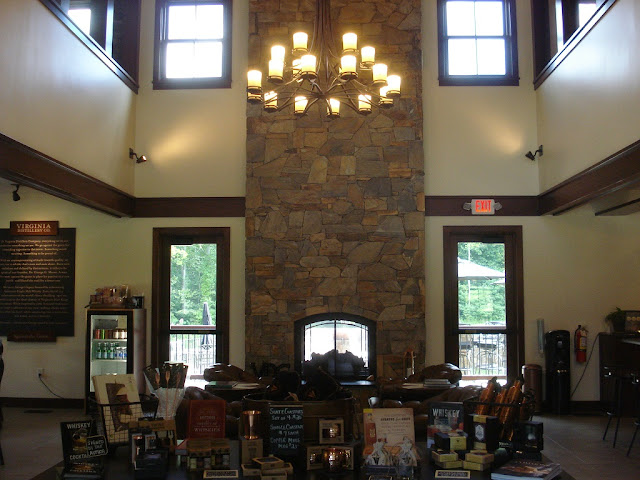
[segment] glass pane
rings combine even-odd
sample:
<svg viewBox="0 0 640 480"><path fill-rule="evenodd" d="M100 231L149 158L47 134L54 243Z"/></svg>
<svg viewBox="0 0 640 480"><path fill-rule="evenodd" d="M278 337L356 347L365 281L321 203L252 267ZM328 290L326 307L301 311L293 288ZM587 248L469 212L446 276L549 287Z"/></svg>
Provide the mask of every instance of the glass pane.
<svg viewBox="0 0 640 480"><path fill-rule="evenodd" d="M506 378L506 334L502 333L493 333L489 334L459 334L459 366L462 372L465 377L471 376L480 377L486 379L496 376Z"/></svg>
<svg viewBox="0 0 640 480"><path fill-rule="evenodd" d="M165 73L167 78L192 78L194 69L194 43L170 43L167 45L166 66L166 71Z"/></svg>
<svg viewBox="0 0 640 480"><path fill-rule="evenodd" d="M504 31L503 8L503 4L500 0L493 2L480 2L476 3L475 15L476 33L477 36L484 36L488 35L493 36L502 36Z"/></svg>
<svg viewBox="0 0 640 480"><path fill-rule="evenodd" d="M69 9L68 15L71 19L82 31L88 35L90 35L91 15L91 9L87 8L79 8L75 9Z"/></svg>
<svg viewBox="0 0 640 480"><path fill-rule="evenodd" d="M478 39L477 44L477 53L478 75L503 75L506 73L505 56L505 41L502 39Z"/></svg>
<svg viewBox="0 0 640 480"><path fill-rule="evenodd" d="M223 5L203 5L197 7L196 14L196 23L195 38L200 39L223 39Z"/></svg>
<svg viewBox="0 0 640 480"><path fill-rule="evenodd" d="M196 9L195 5L186 5L184 6L170 6L168 10L168 21L167 38L171 40L180 39L193 39L196 28Z"/></svg>
<svg viewBox="0 0 640 480"><path fill-rule="evenodd" d="M593 3L581 3L578 5L579 21L579 26L581 27L588 22L588 21L593 15L597 9L597 6L594 1Z"/></svg>
<svg viewBox="0 0 640 480"><path fill-rule="evenodd" d="M170 297L170 323L171 327L180 325L207 326L216 326L216 320L217 246L214 242L189 245L171 245Z"/></svg>
<svg viewBox="0 0 640 480"><path fill-rule="evenodd" d="M476 41L473 39L450 39L448 42L448 61L449 75L477 75L476 54Z"/></svg>
<svg viewBox="0 0 640 480"><path fill-rule="evenodd" d="M505 264L505 251L503 243L458 242L458 291L459 325L476 327L487 326L506 326Z"/></svg>
<svg viewBox="0 0 640 480"><path fill-rule="evenodd" d="M222 42L200 42L195 45L194 72L194 77L202 78L205 77L222 77Z"/></svg>
<svg viewBox="0 0 640 480"><path fill-rule="evenodd" d="M212 334L172 333L170 336L170 342L169 361L187 364L188 368L187 374L189 378L203 375L204 370L216 363L216 335Z"/></svg>
<svg viewBox="0 0 640 480"><path fill-rule="evenodd" d="M331 374L346 377L352 377L364 373L355 365L340 361L339 354L346 354L345 359L352 358L349 354L357 357L360 367L368 368L369 351L368 336L368 328L358 323L344 320L327 320L312 323L305 327L304 356L304 361L310 361L319 355L323 355L329 352L335 352L337 361L331 357L328 367Z"/></svg>
<svg viewBox="0 0 640 480"><path fill-rule="evenodd" d="M475 26L474 5L474 1L465 1L447 2L446 7L446 16L447 36L475 36Z"/></svg>

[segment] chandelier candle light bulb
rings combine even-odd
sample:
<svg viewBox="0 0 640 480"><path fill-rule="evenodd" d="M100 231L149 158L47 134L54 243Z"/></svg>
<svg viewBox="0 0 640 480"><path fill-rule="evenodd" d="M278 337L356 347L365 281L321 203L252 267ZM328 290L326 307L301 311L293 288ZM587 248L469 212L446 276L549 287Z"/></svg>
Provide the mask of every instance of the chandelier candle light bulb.
<svg viewBox="0 0 640 480"><path fill-rule="evenodd" d="M271 91L264 94L264 109L268 111L276 111L277 109L277 94L275 91Z"/></svg>
<svg viewBox="0 0 640 480"><path fill-rule="evenodd" d="M308 34L304 32L297 32L293 34L293 54L302 54L307 53Z"/></svg>
<svg viewBox="0 0 640 480"><path fill-rule="evenodd" d="M315 55L309 54L302 56L301 61L301 75L306 78L312 79L316 79L316 59Z"/></svg>
<svg viewBox="0 0 640 480"><path fill-rule="evenodd" d="M385 107L387 108L392 106L393 104L393 98L391 98L387 97L387 93L389 88L388 86L384 86L380 88L380 97L379 104L381 107Z"/></svg>
<svg viewBox="0 0 640 480"><path fill-rule="evenodd" d="M389 75L387 78L387 83L389 88L387 92L387 96L392 98L400 96L400 90L401 80L400 76L396 75Z"/></svg>
<svg viewBox="0 0 640 480"><path fill-rule="evenodd" d="M372 66L373 84L376 85L387 85L387 65L383 63L377 63Z"/></svg>
<svg viewBox="0 0 640 480"><path fill-rule="evenodd" d="M276 83L281 83L283 80L284 64L281 60L273 59L269 61L269 70L268 81Z"/></svg>
<svg viewBox="0 0 640 480"><path fill-rule="evenodd" d="M359 102L359 109L360 113L366 114L371 113L372 109L371 99L371 95L367 95L361 94L358 96Z"/></svg>
<svg viewBox="0 0 640 480"><path fill-rule="evenodd" d="M306 107L308 102L307 98L304 96L297 96L296 98L295 96L294 109L294 113L297 115L303 115L305 112Z"/></svg>
<svg viewBox="0 0 640 480"><path fill-rule="evenodd" d="M361 49L361 67L366 69L370 68L374 65L375 59L375 48L371 46L366 46Z"/></svg>
<svg viewBox="0 0 640 480"><path fill-rule="evenodd" d="M341 59L341 66L342 70L340 75L343 80L349 80L357 78L356 65L356 57L353 55L343 55Z"/></svg>
<svg viewBox="0 0 640 480"><path fill-rule="evenodd" d="M285 55L285 50L284 46L279 45L275 45L271 47L271 60L278 60L284 63Z"/></svg>
<svg viewBox="0 0 640 480"><path fill-rule="evenodd" d="M251 70L247 72L248 82L248 86L247 88L248 92L255 94L261 94L261 88L262 72L258 70Z"/></svg>
<svg viewBox="0 0 640 480"><path fill-rule="evenodd" d="M340 115L340 102L338 99L334 98L330 98L328 104L327 115L330 117L339 117Z"/></svg>
<svg viewBox="0 0 640 480"><path fill-rule="evenodd" d="M352 53L357 51L357 34L350 32L343 35L343 53L348 53L346 52Z"/></svg>

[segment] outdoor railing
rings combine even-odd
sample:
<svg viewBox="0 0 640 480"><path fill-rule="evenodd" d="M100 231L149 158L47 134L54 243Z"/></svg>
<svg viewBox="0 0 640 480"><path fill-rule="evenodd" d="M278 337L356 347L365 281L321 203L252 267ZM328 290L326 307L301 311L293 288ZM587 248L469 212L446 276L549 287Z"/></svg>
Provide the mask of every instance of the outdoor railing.
<svg viewBox="0 0 640 480"><path fill-rule="evenodd" d="M210 334L189 333L179 334L170 334L170 361L181 363L188 365L188 376L191 378L201 378L205 369L216 363L216 335Z"/></svg>

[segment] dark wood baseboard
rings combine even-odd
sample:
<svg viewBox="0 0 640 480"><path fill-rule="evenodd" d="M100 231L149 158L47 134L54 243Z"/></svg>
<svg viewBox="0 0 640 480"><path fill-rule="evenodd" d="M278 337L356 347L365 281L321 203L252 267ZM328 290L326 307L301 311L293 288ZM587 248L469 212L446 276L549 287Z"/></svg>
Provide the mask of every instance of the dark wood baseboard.
<svg viewBox="0 0 640 480"><path fill-rule="evenodd" d="M73 408L84 409L85 404L84 399L51 398L30 398L8 397L2 397L0 400L0 404L5 407L18 407L27 409L34 408L42 409L43 408Z"/></svg>

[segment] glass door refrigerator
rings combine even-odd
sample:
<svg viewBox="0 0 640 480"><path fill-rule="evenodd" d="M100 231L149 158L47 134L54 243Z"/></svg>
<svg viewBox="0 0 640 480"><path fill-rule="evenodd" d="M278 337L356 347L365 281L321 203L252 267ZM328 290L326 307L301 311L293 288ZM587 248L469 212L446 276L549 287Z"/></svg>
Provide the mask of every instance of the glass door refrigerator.
<svg viewBox="0 0 640 480"><path fill-rule="evenodd" d="M146 309L92 308L88 308L86 312L87 324L87 331L85 361L85 394L86 412L90 411L95 399L95 394L92 377L96 375L111 374L135 374L139 393L145 393L145 385L143 371L146 360Z"/></svg>

